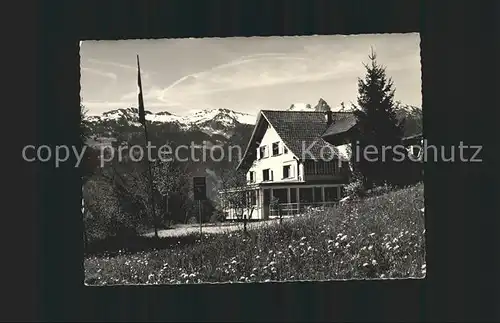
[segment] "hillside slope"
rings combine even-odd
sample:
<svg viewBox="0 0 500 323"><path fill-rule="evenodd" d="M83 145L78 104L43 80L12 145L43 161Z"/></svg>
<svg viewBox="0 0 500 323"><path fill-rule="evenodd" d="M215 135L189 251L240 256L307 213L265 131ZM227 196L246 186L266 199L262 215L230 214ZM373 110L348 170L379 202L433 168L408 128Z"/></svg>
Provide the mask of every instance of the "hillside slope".
<svg viewBox="0 0 500 323"><path fill-rule="evenodd" d="M183 283L285 281L384 278L425 278L425 235L424 216L414 201L423 200L423 183L416 186L313 213L308 216L295 218L291 221L251 230L249 236L232 232L204 236L203 244L196 244L196 235L183 237L187 241L192 241L193 245L173 243L170 249L117 255L109 257L92 256L85 260L85 277L88 284L102 285L113 284L173 284ZM203 258L203 268L198 261Z"/></svg>

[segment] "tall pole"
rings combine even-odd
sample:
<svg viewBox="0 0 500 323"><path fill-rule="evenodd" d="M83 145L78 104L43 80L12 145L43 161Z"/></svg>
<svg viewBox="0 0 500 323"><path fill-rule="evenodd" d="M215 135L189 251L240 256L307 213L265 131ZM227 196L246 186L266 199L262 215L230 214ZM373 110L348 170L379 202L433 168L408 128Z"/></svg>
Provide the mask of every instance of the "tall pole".
<svg viewBox="0 0 500 323"><path fill-rule="evenodd" d="M198 201L199 205L199 213L200 231L200 246L202 243L202 207L202 201L200 200ZM202 271L203 265L203 251L200 255L200 272Z"/></svg>
<svg viewBox="0 0 500 323"><path fill-rule="evenodd" d="M202 240L202 207L201 200L198 201L199 207L199 215L200 231L200 244Z"/></svg>
<svg viewBox="0 0 500 323"><path fill-rule="evenodd" d="M157 219L154 200L154 185L151 166L151 163L148 155L147 160L149 177L150 195L150 201L152 209L153 219L154 224L155 238L158 238L158 234ZM148 145L149 141L147 129L146 122L144 122L143 127L144 127L146 146Z"/></svg>
<svg viewBox="0 0 500 323"><path fill-rule="evenodd" d="M147 146L149 142L145 114L144 102L143 98L142 87L141 74L140 70L139 55L137 55L137 68L138 72L137 76L138 98L138 106L139 122L143 125L144 129L146 145ZM153 179L150 161L149 156L147 156L148 170L149 173L150 199L153 216L152 215L155 233L155 238L158 238L157 218L155 209L154 196L154 188Z"/></svg>

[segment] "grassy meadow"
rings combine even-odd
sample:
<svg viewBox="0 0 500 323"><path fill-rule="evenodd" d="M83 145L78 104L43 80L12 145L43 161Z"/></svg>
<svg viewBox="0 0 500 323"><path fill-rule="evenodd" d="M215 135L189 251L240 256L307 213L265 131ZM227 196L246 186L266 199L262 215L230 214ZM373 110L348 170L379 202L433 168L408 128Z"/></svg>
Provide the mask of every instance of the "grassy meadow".
<svg viewBox="0 0 500 323"><path fill-rule="evenodd" d="M391 278L423 278L425 274L425 233L423 207L423 183L410 187L367 198L352 201L321 212L317 211L282 223L249 230L246 235L241 231L204 235L201 244L196 234L169 240L162 248L142 251L121 251L111 254L88 255L84 260L86 285L141 284L166 284L236 282L248 282Z"/></svg>

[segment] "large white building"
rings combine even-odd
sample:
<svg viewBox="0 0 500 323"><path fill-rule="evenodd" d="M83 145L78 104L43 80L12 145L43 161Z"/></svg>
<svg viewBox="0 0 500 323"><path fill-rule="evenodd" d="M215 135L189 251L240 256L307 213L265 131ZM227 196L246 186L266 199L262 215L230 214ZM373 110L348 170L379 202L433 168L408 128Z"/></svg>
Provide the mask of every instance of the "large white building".
<svg viewBox="0 0 500 323"><path fill-rule="evenodd" d="M232 205L225 205L228 219L233 219L245 213L251 213L251 219L267 219L277 216L278 207L283 215L302 213L306 207L335 203L341 198L343 185L348 183L350 174L349 157L350 134L356 123L356 119L352 112L333 112L329 111L283 111L263 110L259 112L256 124L242 159L237 168L246 173L246 186L226 190L221 194L228 194L235 191L246 192L247 207L235 209Z"/></svg>

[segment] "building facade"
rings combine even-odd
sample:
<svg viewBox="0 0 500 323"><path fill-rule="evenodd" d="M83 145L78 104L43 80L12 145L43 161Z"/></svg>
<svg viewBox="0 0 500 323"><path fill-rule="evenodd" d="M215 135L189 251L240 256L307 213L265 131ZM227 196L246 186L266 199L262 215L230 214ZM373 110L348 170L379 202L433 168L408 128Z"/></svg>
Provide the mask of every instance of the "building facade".
<svg viewBox="0 0 500 323"><path fill-rule="evenodd" d="M227 219L247 218L258 220L263 220L276 217L300 214L310 207L326 206L337 203L343 195L342 187L350 181L350 160L348 133L356 123L354 115L350 112L310 111L282 111L264 110L259 113L256 124L242 159L237 168L246 175L246 185L224 190L221 194L233 195L233 199L225 199L228 203L224 207ZM331 144L337 140L337 145Z"/></svg>

